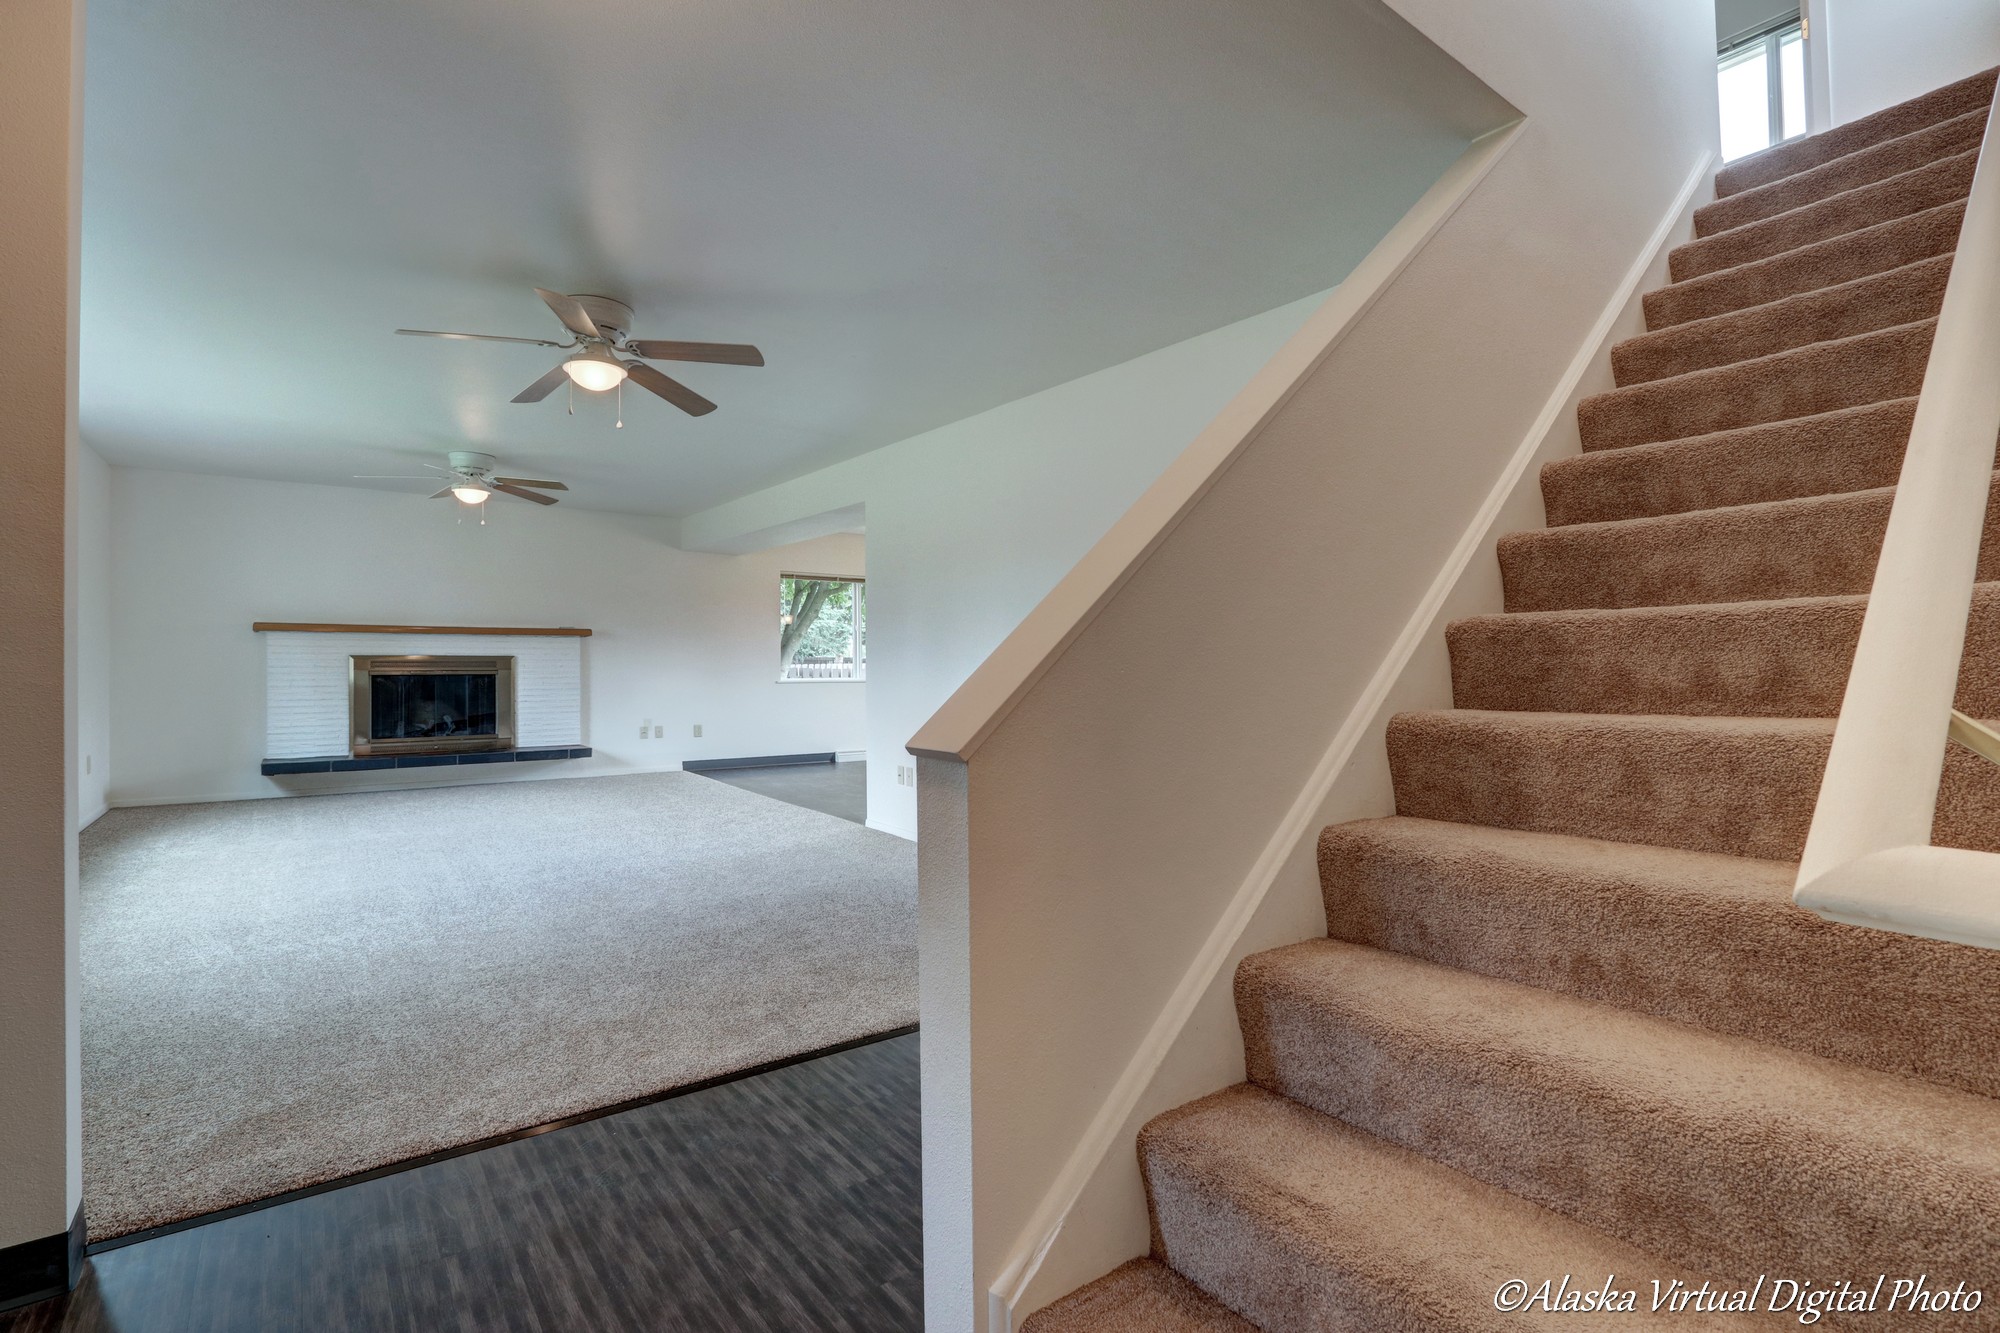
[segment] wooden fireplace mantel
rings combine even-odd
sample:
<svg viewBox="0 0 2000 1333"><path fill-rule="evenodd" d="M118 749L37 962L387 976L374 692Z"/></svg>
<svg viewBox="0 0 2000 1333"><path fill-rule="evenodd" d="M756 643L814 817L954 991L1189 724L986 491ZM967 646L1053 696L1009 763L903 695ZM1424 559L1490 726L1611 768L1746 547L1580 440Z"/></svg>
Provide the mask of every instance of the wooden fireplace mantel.
<svg viewBox="0 0 2000 1333"><path fill-rule="evenodd" d="M496 627L270 622L253 622L253 632L367 633L398 634L475 635L552 637L590 637L594 631L588 628L566 627Z"/></svg>

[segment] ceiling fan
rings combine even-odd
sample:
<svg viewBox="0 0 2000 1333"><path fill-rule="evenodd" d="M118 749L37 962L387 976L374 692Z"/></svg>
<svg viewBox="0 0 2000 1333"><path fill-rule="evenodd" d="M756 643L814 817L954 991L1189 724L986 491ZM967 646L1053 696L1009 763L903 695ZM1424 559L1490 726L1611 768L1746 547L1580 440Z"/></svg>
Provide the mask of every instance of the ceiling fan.
<svg viewBox="0 0 2000 1333"><path fill-rule="evenodd" d="M374 474L357 476L353 479L444 480L443 487L427 498L454 498L468 506L481 506L495 493L505 494L543 505L555 505L558 499L538 492L545 490L567 491L568 487L560 481L494 476L497 458L490 454L468 451L452 451L447 454L448 468L423 463L434 475L412 474L398 476Z"/></svg>
<svg viewBox="0 0 2000 1333"><path fill-rule="evenodd" d="M751 345L632 339L628 336L633 316L631 307L610 298L591 295L566 295L545 289L533 289L573 336L571 341L397 328L400 335L523 343L561 349L580 349L513 398L513 403L538 403L566 381L587 391L602 392L621 386L628 378L693 416L715 411L717 405L653 367L631 358L754 366L766 364L759 349Z"/></svg>

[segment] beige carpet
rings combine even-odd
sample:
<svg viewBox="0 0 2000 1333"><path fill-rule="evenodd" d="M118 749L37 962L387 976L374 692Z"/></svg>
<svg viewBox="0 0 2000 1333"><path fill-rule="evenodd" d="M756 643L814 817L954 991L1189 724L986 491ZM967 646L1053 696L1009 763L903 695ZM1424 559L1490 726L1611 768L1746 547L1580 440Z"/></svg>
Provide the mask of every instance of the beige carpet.
<svg viewBox="0 0 2000 1333"><path fill-rule="evenodd" d="M916 1021L916 875L912 843L693 775L676 773L112 811L84 834L82 929L85 1203L91 1238L101 1240Z"/></svg>
<svg viewBox="0 0 2000 1333"><path fill-rule="evenodd" d="M2000 952L1830 924L1791 904L1792 885L1866 603L1996 76L1991 73L1724 169L1688 243L1671 254L1672 285L1644 300L1649 331L1611 350L1615 388L1579 405L1583 452L1543 471L1548 527L1497 542L1506 610L1449 626L1454 708L1400 714L1386 729L1396 815L1324 829L1318 857L1330 936L1246 957L1234 979L1249 1081L1154 1118L1137 1137L1152 1223L1152 1252L1029 1317L1030 1333L1136 1333L1137 1329L1424 1333L1582 1327L1796 1328L1806 1321L1775 1282L1912 1281L1989 1293L1978 1310L1933 1316L1970 1330L2000 1326ZM1958 700L1978 717L2000 712L2000 490L1993 493ZM1935 841L2000 850L2000 768L1953 746L1943 769ZM1756 1292L1757 1307L1653 1311L1654 1282ZM1637 1292L1632 1317L1522 1304L1567 1278L1573 1290ZM1818 1327L1914 1329L1927 1317L1885 1304L1869 1315L1835 1314Z"/></svg>

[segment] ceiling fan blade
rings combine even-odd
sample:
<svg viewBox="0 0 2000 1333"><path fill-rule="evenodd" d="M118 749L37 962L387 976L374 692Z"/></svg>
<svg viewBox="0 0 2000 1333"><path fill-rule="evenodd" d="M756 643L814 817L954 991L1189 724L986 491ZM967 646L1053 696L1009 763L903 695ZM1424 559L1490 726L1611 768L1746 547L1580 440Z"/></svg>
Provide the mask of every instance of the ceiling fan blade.
<svg viewBox="0 0 2000 1333"><path fill-rule="evenodd" d="M558 365L510 400L515 403L531 403L541 401L569 378L562 366Z"/></svg>
<svg viewBox="0 0 2000 1333"><path fill-rule="evenodd" d="M766 363L760 349L751 345L653 340L639 340L628 344L629 348L644 358L750 366L762 366Z"/></svg>
<svg viewBox="0 0 2000 1333"><path fill-rule="evenodd" d="M661 397L691 415L699 416L716 410L717 405L675 380L654 368L639 362L623 362L632 381Z"/></svg>
<svg viewBox="0 0 2000 1333"><path fill-rule="evenodd" d="M495 479L490 484L493 490L544 505L552 505L558 503L556 498L540 494L534 491L524 489Z"/></svg>
<svg viewBox="0 0 2000 1333"><path fill-rule="evenodd" d="M535 292L570 331L584 337L599 338L603 336L583 306L569 296L545 289L535 288Z"/></svg>
<svg viewBox="0 0 2000 1333"><path fill-rule="evenodd" d="M448 498L453 495L453 488L449 486L436 492L427 498L433 499Z"/></svg>
<svg viewBox="0 0 2000 1333"><path fill-rule="evenodd" d="M512 477L495 477L491 479L494 483L554 490L566 491L570 488L560 481L527 479Z"/></svg>
<svg viewBox="0 0 2000 1333"><path fill-rule="evenodd" d="M407 329L398 328L395 333L406 336L420 336L464 340L495 341L536 345L557 348L565 348L575 344L560 343L545 339L454 332Z"/></svg>

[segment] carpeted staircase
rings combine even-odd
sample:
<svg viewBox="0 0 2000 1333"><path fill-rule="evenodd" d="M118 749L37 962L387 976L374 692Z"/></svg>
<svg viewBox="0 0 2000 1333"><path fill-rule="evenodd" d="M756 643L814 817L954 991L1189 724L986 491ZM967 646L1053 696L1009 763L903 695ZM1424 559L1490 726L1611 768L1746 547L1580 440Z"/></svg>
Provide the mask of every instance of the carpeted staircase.
<svg viewBox="0 0 2000 1333"><path fill-rule="evenodd" d="M1330 937L1246 958L1235 979L1250 1081L1156 1118L1139 1137L1154 1229L1152 1251L1030 1318L1029 1333L1584 1328L1647 1326L1652 1278L1749 1286L1761 1274L1830 1284L1900 1276L1987 1289L1976 1314L1829 1316L1820 1327L2000 1326L2000 953L1830 924L1793 906L1789 894L1857 634L1994 85L1993 72L1727 167L1671 263L1672 285L1645 298L1649 332L1613 349L1617 388L1581 404L1582 454L1543 471L1549 526L1499 542L1507 611L1449 627L1455 710L1398 715L1387 731L1398 815L1325 829L1319 855ZM2000 499L1994 502L1981 554L1958 706L2000 718ZM1941 843L2000 851L2000 769L1952 746L1935 831ZM1637 1317L1499 1312L1493 1298L1506 1279L1563 1279L1642 1288ZM1681 1312L1669 1328L1797 1327L1798 1315Z"/></svg>

